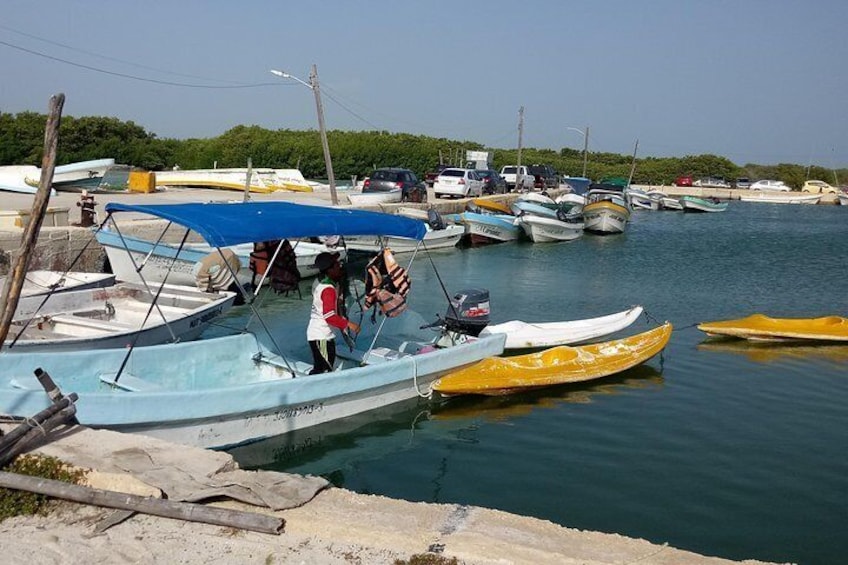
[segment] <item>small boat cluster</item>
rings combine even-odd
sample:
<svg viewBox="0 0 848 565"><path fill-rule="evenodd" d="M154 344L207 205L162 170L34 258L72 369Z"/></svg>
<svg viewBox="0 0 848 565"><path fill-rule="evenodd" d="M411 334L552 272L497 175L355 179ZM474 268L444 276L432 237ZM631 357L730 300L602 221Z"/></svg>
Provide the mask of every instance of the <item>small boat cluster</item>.
<svg viewBox="0 0 848 565"><path fill-rule="evenodd" d="M339 361L333 371L314 375L303 344L279 343L259 314L261 292L300 290L298 280L319 275L320 255L330 253L342 260L350 253L410 255L454 247L465 237L477 245L528 239L534 242L570 242L586 234L623 234L636 210L673 210L708 213L726 211L728 203L687 196L676 199L615 184L594 184L583 194L524 193L507 205L485 198L472 199L462 213L441 216L432 209L402 207L394 214L275 201L166 204L107 204L108 219L94 235L105 249L115 275L98 277L83 273L31 272L24 285L0 357L0 413L24 418L50 407L53 402L33 370L48 372L61 390L79 396L77 418L86 425L147 434L202 447L228 447L337 420L419 396L468 394L501 395L534 388L602 378L644 363L665 349L673 329L668 321L642 333L608 339L631 326L643 312L642 306L585 320L489 323L488 291L462 290L450 297L445 289L446 315L431 324L415 322L419 337L390 335L395 314L385 304L405 298L394 284L397 265L375 271L364 305L357 290L355 304L381 321L338 348ZM800 320L775 319L757 315L742 319L701 324L700 329L709 334L756 340L848 341L847 321L834 317ZM146 239L120 231L124 223L111 221L122 214L144 214L185 230L179 237ZM222 336L201 338L201 333L235 307L250 309L244 327ZM399 316L416 317L414 312L398 309ZM283 275L295 276L294 284L285 283Z"/></svg>

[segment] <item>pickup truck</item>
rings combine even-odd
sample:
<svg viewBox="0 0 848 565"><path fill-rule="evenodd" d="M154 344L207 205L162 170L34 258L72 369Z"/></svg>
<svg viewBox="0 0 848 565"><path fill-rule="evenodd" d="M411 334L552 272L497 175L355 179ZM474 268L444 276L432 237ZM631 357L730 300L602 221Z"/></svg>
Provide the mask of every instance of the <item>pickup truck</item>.
<svg viewBox="0 0 848 565"><path fill-rule="evenodd" d="M544 190L548 188L557 188L559 185L559 177L557 173L550 165L534 164L529 167L530 174L534 176L534 187L540 190Z"/></svg>
<svg viewBox="0 0 848 565"><path fill-rule="evenodd" d="M505 179L507 191L533 191L535 177L531 174L526 166L503 166L499 175Z"/></svg>
<svg viewBox="0 0 848 565"><path fill-rule="evenodd" d="M434 171L429 171L425 173L424 180L427 186L432 187L434 184L436 179L443 170L450 167L450 165L442 164L438 164Z"/></svg>

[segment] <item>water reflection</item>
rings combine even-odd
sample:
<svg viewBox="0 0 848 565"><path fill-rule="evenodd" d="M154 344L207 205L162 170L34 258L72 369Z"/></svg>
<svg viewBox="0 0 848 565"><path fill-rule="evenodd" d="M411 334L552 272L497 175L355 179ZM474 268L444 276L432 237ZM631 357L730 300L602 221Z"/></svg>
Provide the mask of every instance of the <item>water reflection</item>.
<svg viewBox="0 0 848 565"><path fill-rule="evenodd" d="M840 364L848 363L848 345L823 342L757 342L735 339L709 338L696 346L698 350L703 351L739 354L756 363L770 363L789 359L802 360L818 359Z"/></svg>
<svg viewBox="0 0 848 565"><path fill-rule="evenodd" d="M580 383L559 386L502 397L456 397L430 400L414 399L356 416L234 448L228 451L243 468L254 469L258 468L326 476L338 486L344 485L343 474L338 472L351 465L381 458L393 453L411 449L427 441L477 442L476 431L483 421L505 422L526 416L539 410L553 409L564 403L590 403L595 396L621 394L634 389L660 391L664 383L661 371L649 365L643 365L594 384Z"/></svg>

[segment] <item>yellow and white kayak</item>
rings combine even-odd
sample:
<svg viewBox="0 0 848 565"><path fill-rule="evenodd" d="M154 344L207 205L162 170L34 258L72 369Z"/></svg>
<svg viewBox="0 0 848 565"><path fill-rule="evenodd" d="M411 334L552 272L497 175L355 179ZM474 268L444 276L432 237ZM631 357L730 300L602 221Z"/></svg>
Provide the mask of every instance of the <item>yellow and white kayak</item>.
<svg viewBox="0 0 848 565"><path fill-rule="evenodd" d="M619 373L646 361L664 349L672 334L672 324L667 322L661 326L640 334L612 341L575 347L559 346L541 352L505 358L497 357L488 358L466 368L442 377L433 383L433 389L444 395L468 394L491 395L503 395L528 389L591 380Z"/></svg>
<svg viewBox="0 0 848 565"><path fill-rule="evenodd" d="M843 342L848 340L848 319L837 316L831 316L816 318L773 318L760 314L754 314L745 318L724 321L708 322L698 325L698 329L712 336L724 336L757 341L789 341L806 340Z"/></svg>

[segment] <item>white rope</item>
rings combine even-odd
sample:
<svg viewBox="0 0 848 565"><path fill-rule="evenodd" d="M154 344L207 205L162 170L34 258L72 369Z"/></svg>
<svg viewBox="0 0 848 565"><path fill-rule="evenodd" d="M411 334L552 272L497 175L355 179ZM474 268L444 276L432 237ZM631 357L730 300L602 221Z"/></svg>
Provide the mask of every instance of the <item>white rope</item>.
<svg viewBox="0 0 848 565"><path fill-rule="evenodd" d="M415 389L418 396L422 398L429 399L432 397L433 391L432 384L428 387L428 391L426 393L422 393L419 386L418 381L418 372L417 363L414 357L411 359L413 366L413 380Z"/></svg>

